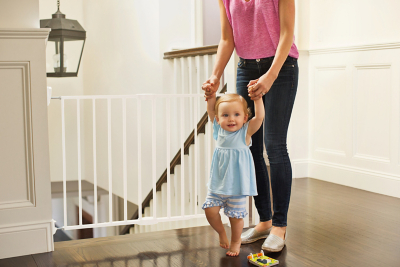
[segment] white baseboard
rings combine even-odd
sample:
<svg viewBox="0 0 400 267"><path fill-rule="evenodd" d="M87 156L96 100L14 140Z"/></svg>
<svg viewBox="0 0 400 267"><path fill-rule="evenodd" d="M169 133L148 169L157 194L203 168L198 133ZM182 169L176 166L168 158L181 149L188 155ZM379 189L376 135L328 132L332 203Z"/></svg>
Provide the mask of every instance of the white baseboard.
<svg viewBox="0 0 400 267"><path fill-rule="evenodd" d="M309 177L309 160L307 159L299 159L295 160L291 160L292 168L292 178L302 178Z"/></svg>
<svg viewBox="0 0 400 267"><path fill-rule="evenodd" d="M26 224L7 226L0 226L0 259L32 254L40 253L49 252L54 250L53 236L52 229L52 221L46 221L44 222L26 223Z"/></svg>
<svg viewBox="0 0 400 267"><path fill-rule="evenodd" d="M400 198L400 176L379 172L348 166L326 162L313 160L309 160L308 167L309 170L308 177L343 185L389 196Z"/></svg>

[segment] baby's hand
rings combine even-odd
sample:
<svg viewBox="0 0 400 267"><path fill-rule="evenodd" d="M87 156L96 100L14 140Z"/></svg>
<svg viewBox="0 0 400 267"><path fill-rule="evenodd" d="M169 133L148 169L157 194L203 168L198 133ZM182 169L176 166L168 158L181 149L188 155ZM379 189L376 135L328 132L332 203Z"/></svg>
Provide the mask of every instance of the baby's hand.
<svg viewBox="0 0 400 267"><path fill-rule="evenodd" d="M218 78L212 75L208 80L204 82L202 86L202 90L204 90L205 94L206 101L211 98L216 96L215 95L215 94L219 87L220 82Z"/></svg>
<svg viewBox="0 0 400 267"><path fill-rule="evenodd" d="M259 80L260 79L255 79L257 80L251 80L247 86L248 88L248 95L253 101L256 99L253 99L254 95L256 90L255 87Z"/></svg>

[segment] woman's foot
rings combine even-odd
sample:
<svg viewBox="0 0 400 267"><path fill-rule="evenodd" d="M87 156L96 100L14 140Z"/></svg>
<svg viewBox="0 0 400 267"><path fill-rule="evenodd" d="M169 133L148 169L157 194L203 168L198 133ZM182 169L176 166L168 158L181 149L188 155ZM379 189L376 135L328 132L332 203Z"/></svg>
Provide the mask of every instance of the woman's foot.
<svg viewBox="0 0 400 267"><path fill-rule="evenodd" d="M237 241L231 241L231 243L229 251L227 252L226 253L227 256L238 256L240 251L241 241L241 240Z"/></svg>
<svg viewBox="0 0 400 267"><path fill-rule="evenodd" d="M219 234L219 237L220 247L227 249L229 248L229 241L227 237L225 230L222 234Z"/></svg>
<svg viewBox="0 0 400 267"><path fill-rule="evenodd" d="M279 227L273 226L271 232L269 233L279 237L283 240L285 240L286 227Z"/></svg>
<svg viewBox="0 0 400 267"><path fill-rule="evenodd" d="M263 232L271 228L272 226L272 220L268 220L270 221L262 222L258 223L255 227L255 229L259 232Z"/></svg>

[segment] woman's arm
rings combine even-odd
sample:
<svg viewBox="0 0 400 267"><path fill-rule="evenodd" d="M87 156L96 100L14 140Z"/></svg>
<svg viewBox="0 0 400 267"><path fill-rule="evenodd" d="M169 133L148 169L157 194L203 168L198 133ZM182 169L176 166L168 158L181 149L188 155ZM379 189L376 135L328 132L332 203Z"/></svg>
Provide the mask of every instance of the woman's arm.
<svg viewBox="0 0 400 267"><path fill-rule="evenodd" d="M263 103L263 100L260 98L254 101L254 105L255 115L249 122L246 138L246 139L251 137L254 133L258 131L261 126L265 115L265 111Z"/></svg>
<svg viewBox="0 0 400 267"><path fill-rule="evenodd" d="M249 89L249 95L253 101L254 100L261 98L263 93L266 94L270 89L273 83L277 78L282 66L286 59L292 46L293 42L295 19L295 0L279 0L279 8L280 30L280 37L275 56L271 66L267 73L261 76L259 79L251 81L248 86L252 86L252 89Z"/></svg>
<svg viewBox="0 0 400 267"><path fill-rule="evenodd" d="M206 100L211 96L218 90L221 76L231 56L234 49L234 45L233 32L226 13L224 5L222 0L219 0L220 15L221 29L221 38L219 43L216 57L216 61L213 69L212 74L208 80L203 83L202 88L205 92Z"/></svg>

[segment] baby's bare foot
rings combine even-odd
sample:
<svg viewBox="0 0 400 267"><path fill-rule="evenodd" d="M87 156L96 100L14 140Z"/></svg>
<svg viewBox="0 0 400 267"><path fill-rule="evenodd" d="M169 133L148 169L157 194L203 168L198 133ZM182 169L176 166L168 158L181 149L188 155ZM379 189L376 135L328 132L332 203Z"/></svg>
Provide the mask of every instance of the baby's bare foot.
<svg viewBox="0 0 400 267"><path fill-rule="evenodd" d="M229 241L225 232L224 233L219 235L219 239L220 245L222 248L228 249L229 247Z"/></svg>
<svg viewBox="0 0 400 267"><path fill-rule="evenodd" d="M240 240L235 242L231 241L230 249L229 250L226 254L226 255L231 256L238 256L240 251L241 243L241 238Z"/></svg>

